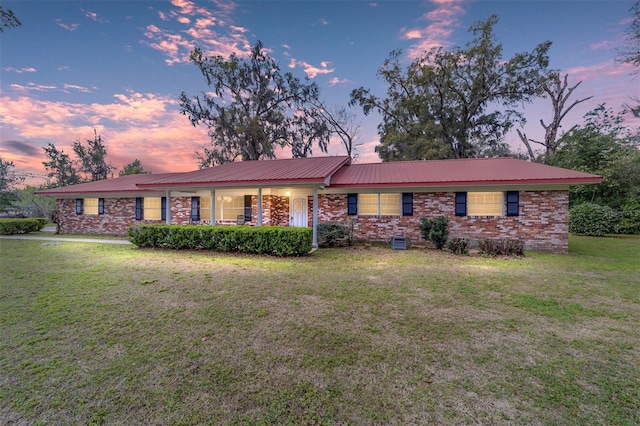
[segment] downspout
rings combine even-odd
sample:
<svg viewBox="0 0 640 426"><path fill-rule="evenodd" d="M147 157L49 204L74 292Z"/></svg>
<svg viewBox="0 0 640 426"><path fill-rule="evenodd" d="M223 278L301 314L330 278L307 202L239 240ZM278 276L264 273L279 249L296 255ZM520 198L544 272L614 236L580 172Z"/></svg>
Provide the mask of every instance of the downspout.
<svg viewBox="0 0 640 426"><path fill-rule="evenodd" d="M312 248L318 248L318 187L314 185L313 194L313 202L312 225Z"/></svg>

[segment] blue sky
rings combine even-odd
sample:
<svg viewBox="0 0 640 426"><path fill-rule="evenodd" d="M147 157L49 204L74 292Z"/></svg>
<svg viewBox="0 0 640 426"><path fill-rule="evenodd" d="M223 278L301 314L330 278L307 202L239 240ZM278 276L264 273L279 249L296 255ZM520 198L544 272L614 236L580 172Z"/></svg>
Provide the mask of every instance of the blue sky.
<svg viewBox="0 0 640 426"><path fill-rule="evenodd" d="M632 77L630 67L614 62L631 16L632 1L467 1L452 0L410 1L42 1L2 1L3 8L13 10L23 24L0 34L0 156L13 161L20 172L44 175L42 146L51 143L71 154L73 141L92 139L94 128L104 137L109 161L119 168L137 158L151 172L184 171L198 168L194 154L209 142L205 128L194 128L180 112L176 102L182 90L193 95L207 89L204 80L195 66L187 61L190 50L197 46L209 54L246 53L251 45L260 39L284 71L315 81L320 87L322 97L329 105L346 106L352 89L363 86L382 96L386 88L375 73L392 49L404 49L406 62L430 47L462 45L469 39L468 26L495 13L500 20L494 32L504 45L505 59L520 51L530 51L541 42L552 40L551 66L569 74L569 83L582 82L573 99L590 96L594 99L579 105L564 121L564 129L580 121L583 114L603 102L618 111L629 96L640 96L640 77ZM352 111L361 116L359 162L379 161L374 149L378 142L376 114L365 118L357 107ZM538 121L550 117L548 99L524 107L528 122L524 129L530 137L540 138L544 132ZM337 142L331 145L330 154L345 154ZM516 149L520 146L515 133L507 139ZM627 123L636 126L640 123L629 118Z"/></svg>

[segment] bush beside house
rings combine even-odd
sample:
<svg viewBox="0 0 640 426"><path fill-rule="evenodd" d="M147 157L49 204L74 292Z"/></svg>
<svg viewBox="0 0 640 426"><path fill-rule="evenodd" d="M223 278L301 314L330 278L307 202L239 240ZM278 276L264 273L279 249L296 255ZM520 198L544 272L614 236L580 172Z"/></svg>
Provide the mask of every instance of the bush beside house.
<svg viewBox="0 0 640 426"><path fill-rule="evenodd" d="M128 240L140 248L165 248L179 250L189 249L194 250L202 249L226 252L236 252L282 256L300 256L308 254L312 248L312 230L308 228L299 228L272 226L268 227L228 226L200 226L160 224L156 225L136 225L129 228L128 233Z"/></svg>
<svg viewBox="0 0 640 426"><path fill-rule="evenodd" d="M0 219L0 235L8 235L21 234L40 231L48 222L47 219L41 218L29 218L25 219L17 218L15 219Z"/></svg>

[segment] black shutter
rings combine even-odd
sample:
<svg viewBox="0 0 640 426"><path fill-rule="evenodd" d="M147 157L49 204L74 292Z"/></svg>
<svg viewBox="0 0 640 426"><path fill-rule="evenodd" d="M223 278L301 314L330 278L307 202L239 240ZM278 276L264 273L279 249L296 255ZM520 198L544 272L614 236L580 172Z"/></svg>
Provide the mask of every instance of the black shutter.
<svg viewBox="0 0 640 426"><path fill-rule="evenodd" d="M143 218L143 198L139 197L136 198L135 213L135 219L138 220L142 220Z"/></svg>
<svg viewBox="0 0 640 426"><path fill-rule="evenodd" d="M519 216L519 191L507 191L506 195L507 201L506 203L507 207L507 216Z"/></svg>
<svg viewBox="0 0 640 426"><path fill-rule="evenodd" d="M357 215L358 211L358 194L347 194L348 196L348 215Z"/></svg>
<svg viewBox="0 0 640 426"><path fill-rule="evenodd" d="M191 221L199 221L200 219L200 197L191 197Z"/></svg>
<svg viewBox="0 0 640 426"><path fill-rule="evenodd" d="M402 193L402 216L413 216L413 193Z"/></svg>
<svg viewBox="0 0 640 426"><path fill-rule="evenodd" d="M166 221L167 209L167 197L161 197L161 220Z"/></svg>
<svg viewBox="0 0 640 426"><path fill-rule="evenodd" d="M98 214L100 215L104 214L104 198L99 198L98 201Z"/></svg>
<svg viewBox="0 0 640 426"><path fill-rule="evenodd" d="M83 214L83 199L76 199L75 202L75 211L77 215L79 215Z"/></svg>
<svg viewBox="0 0 640 426"><path fill-rule="evenodd" d="M252 196L250 195L245 195L244 198L244 218L245 222L251 222L252 218Z"/></svg>
<svg viewBox="0 0 640 426"><path fill-rule="evenodd" d="M467 193L465 192L456 192L455 195L455 215L458 216L466 216L467 214Z"/></svg>

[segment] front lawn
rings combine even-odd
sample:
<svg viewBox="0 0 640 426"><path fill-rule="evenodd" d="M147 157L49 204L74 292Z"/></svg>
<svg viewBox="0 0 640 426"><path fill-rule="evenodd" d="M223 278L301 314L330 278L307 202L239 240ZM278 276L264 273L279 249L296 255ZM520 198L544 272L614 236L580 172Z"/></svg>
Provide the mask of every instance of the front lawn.
<svg viewBox="0 0 640 426"><path fill-rule="evenodd" d="M470 258L422 249L395 251L380 247L317 250L312 256L291 259L198 252L155 251L120 245L0 240L0 424L461 424L640 424L640 237L594 238L570 237L570 255L529 254L523 259Z"/></svg>

